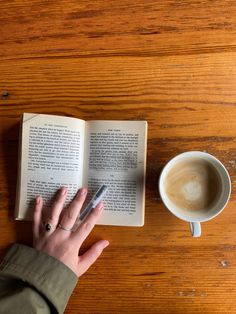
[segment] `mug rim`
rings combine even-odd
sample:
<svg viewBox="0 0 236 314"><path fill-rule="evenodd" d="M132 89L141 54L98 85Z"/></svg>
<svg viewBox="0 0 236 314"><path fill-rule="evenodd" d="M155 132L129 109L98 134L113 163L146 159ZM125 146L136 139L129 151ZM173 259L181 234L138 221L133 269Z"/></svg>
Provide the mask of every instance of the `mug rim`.
<svg viewBox="0 0 236 314"><path fill-rule="evenodd" d="M160 174L159 179L158 186L161 199L166 208L175 216L180 219L187 222L203 222L208 221L214 218L222 212L225 208L230 198L232 186L231 188L231 179L229 174L228 171L224 165L219 159L212 155L206 152L200 151L186 151L175 156L168 161L163 168ZM212 159L218 163L221 166L225 173L229 184L229 189L227 194L227 198L225 199L224 204L221 209L217 211L208 218L198 218L194 219L190 218L189 219L185 218L175 210L169 207L166 203L164 196L162 192L163 188L161 188L161 186L163 178L163 174L169 164L177 159L181 158L182 156L195 155L193 154L201 155Z"/></svg>

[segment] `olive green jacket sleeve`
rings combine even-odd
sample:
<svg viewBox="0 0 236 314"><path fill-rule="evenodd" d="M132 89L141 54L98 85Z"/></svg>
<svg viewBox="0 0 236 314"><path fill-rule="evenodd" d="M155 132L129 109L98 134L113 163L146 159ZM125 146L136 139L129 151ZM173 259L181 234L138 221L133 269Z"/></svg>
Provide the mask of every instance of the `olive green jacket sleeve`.
<svg viewBox="0 0 236 314"><path fill-rule="evenodd" d="M34 314L63 313L72 292L77 282L77 277L70 269L56 259L42 252L36 250L30 247L18 244L14 244L7 253L0 265L0 313L11 314Z"/></svg>

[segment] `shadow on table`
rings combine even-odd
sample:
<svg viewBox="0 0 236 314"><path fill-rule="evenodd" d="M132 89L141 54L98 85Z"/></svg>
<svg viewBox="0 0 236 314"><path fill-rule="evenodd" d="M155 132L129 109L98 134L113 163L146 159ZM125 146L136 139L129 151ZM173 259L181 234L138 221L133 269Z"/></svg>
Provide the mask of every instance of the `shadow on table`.
<svg viewBox="0 0 236 314"><path fill-rule="evenodd" d="M1 148L3 160L3 176L5 187L6 193L5 204L8 214L9 224L13 224L12 228L15 233L12 238L17 242L25 244L29 244L32 243L32 223L24 221L14 221L14 211L16 196L17 175L18 167L18 151L19 127L19 123L17 123L12 126L5 132L3 134L1 141Z"/></svg>

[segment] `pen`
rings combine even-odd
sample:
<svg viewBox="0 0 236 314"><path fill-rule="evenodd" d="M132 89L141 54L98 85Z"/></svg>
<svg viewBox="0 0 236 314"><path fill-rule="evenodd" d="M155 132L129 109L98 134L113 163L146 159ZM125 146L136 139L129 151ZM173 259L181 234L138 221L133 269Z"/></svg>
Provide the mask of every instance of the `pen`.
<svg viewBox="0 0 236 314"><path fill-rule="evenodd" d="M107 186L106 185L102 185L97 191L91 200L86 207L82 212L80 215L79 220L81 221L90 213L93 208L95 208L102 199L104 196L107 190Z"/></svg>

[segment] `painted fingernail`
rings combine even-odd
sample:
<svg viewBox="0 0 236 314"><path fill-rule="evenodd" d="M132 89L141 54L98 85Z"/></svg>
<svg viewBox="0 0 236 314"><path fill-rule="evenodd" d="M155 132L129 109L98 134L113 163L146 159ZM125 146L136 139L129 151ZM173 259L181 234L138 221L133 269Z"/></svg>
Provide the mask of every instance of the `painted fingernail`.
<svg viewBox="0 0 236 314"><path fill-rule="evenodd" d="M87 192L88 191L84 188L81 188L79 191L79 195L82 196L84 196Z"/></svg>
<svg viewBox="0 0 236 314"><path fill-rule="evenodd" d="M62 187L64 188L61 188L61 196L64 196L67 192L67 188L66 187Z"/></svg>

